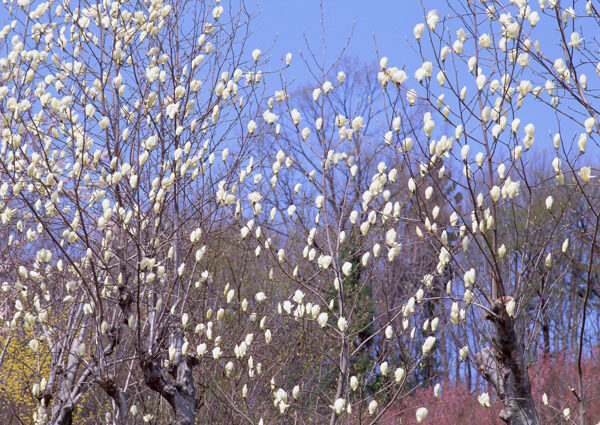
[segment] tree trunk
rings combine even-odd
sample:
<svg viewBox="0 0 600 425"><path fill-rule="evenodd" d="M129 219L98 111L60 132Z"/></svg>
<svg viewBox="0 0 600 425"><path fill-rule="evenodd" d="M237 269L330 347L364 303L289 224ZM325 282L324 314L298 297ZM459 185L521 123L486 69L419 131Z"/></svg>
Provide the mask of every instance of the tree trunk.
<svg viewBox="0 0 600 425"><path fill-rule="evenodd" d="M57 408L53 409L52 418L50 424L53 425L72 425L72 417L74 406L70 403L66 403L61 406L57 406Z"/></svg>
<svg viewBox="0 0 600 425"><path fill-rule="evenodd" d="M515 331L513 320L508 316L504 304L501 300L497 300L492 307L492 313L486 318L491 321L493 325L492 347L486 347L476 354L475 360L486 381L492 385L505 406L501 411L499 415L504 422L510 425L540 425L539 419L531 393L531 387L524 357L523 346Z"/></svg>
<svg viewBox="0 0 600 425"><path fill-rule="evenodd" d="M177 348L178 352L172 366L170 373L175 378L174 382L165 374L159 359L142 358L141 366L146 384L153 390L159 393L171 406L174 412L174 417L173 425L195 425L196 398L196 394L192 370L187 358L181 352L181 334L176 335L178 341Z"/></svg>

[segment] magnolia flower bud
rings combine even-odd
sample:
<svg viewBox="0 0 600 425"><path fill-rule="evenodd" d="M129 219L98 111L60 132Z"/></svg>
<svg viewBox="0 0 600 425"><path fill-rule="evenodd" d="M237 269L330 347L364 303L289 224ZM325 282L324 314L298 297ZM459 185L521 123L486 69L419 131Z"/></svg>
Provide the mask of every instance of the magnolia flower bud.
<svg viewBox="0 0 600 425"><path fill-rule="evenodd" d="M399 385L402 381L405 375L405 372L403 368L397 368L395 371L394 376L395 382Z"/></svg>
<svg viewBox="0 0 600 425"><path fill-rule="evenodd" d="M424 123L424 131L427 137L429 138L431 135L433 131L435 126L435 123L431 118Z"/></svg>
<svg viewBox="0 0 600 425"><path fill-rule="evenodd" d="M350 379L350 386L352 390L352 391L356 391L358 387L359 383L357 378L356 376L352 376Z"/></svg>
<svg viewBox="0 0 600 425"><path fill-rule="evenodd" d="M422 347L422 352L424 357L425 356L430 352L434 345L436 341L436 338L432 336L429 336L425 341Z"/></svg>
<svg viewBox="0 0 600 425"><path fill-rule="evenodd" d="M376 400L372 400L369 404L368 407L368 411L371 416L375 414L377 410L378 404Z"/></svg>
<svg viewBox="0 0 600 425"><path fill-rule="evenodd" d="M490 195L493 201L494 202L495 202L500 198L501 194L501 189L497 186L493 186L491 190L490 191Z"/></svg>
<svg viewBox="0 0 600 425"><path fill-rule="evenodd" d="M425 25L422 23L416 24L413 30L413 33L416 40L419 41L423 34L425 29Z"/></svg>
<svg viewBox="0 0 600 425"><path fill-rule="evenodd" d="M407 92L406 96L407 100L408 101L410 106L413 106L416 101L417 97L417 94L415 90L413 89L409 89Z"/></svg>
<svg viewBox="0 0 600 425"><path fill-rule="evenodd" d="M498 249L498 255L501 260L504 256L506 252L506 247L503 243Z"/></svg>
<svg viewBox="0 0 600 425"><path fill-rule="evenodd" d="M338 319L337 325L340 331L343 332L347 329L347 325L348 325L347 321L343 316Z"/></svg>
<svg viewBox="0 0 600 425"><path fill-rule="evenodd" d="M470 304L472 300L473 295L471 290L469 289L467 289L464 294L464 300L466 304L466 305L470 305Z"/></svg>
<svg viewBox="0 0 600 425"><path fill-rule="evenodd" d="M468 354L468 346L463 346L459 351L459 358L461 362L465 360Z"/></svg>
<svg viewBox="0 0 600 425"><path fill-rule="evenodd" d="M515 313L516 305L515 301L511 296L511 298L506 305L506 310L507 314L511 317L513 317Z"/></svg>
<svg viewBox="0 0 600 425"><path fill-rule="evenodd" d="M595 123L595 119L592 117L590 117L585 120L584 125L586 132L589 136L593 130Z"/></svg>
<svg viewBox="0 0 600 425"><path fill-rule="evenodd" d="M585 133L581 133L578 139L578 147L581 153L583 154L585 151L587 144L587 134Z"/></svg>
<svg viewBox="0 0 600 425"><path fill-rule="evenodd" d="M251 120L248 124L247 126L248 132L251 136L253 134L257 127L257 126L254 120Z"/></svg>
<svg viewBox="0 0 600 425"><path fill-rule="evenodd" d="M466 161L467 159L468 153L470 148L469 145L464 145L461 149L461 156L463 161Z"/></svg>
<svg viewBox="0 0 600 425"><path fill-rule="evenodd" d="M391 340L393 336L393 329L391 325L388 325L385 330L385 336L387 340Z"/></svg>
<svg viewBox="0 0 600 425"><path fill-rule="evenodd" d="M414 193L416 190L416 184L413 178L410 178L408 181L408 188L411 193Z"/></svg>
<svg viewBox="0 0 600 425"><path fill-rule="evenodd" d="M321 89L319 88L315 88L312 93L312 98L316 103L321 93Z"/></svg>
<svg viewBox="0 0 600 425"><path fill-rule="evenodd" d="M325 327L327 325L328 319L328 313L324 312L323 312L319 314L317 320L321 328Z"/></svg>

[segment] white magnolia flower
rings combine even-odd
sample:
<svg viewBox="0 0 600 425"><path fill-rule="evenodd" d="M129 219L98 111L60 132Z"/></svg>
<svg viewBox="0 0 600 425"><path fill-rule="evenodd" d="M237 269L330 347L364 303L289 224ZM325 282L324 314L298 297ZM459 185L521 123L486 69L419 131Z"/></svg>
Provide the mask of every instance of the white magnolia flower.
<svg viewBox="0 0 600 425"><path fill-rule="evenodd" d="M257 127L257 125L254 120L251 120L248 124L247 126L248 132L251 136L253 134Z"/></svg>
<svg viewBox="0 0 600 425"><path fill-rule="evenodd" d="M310 136L310 130L308 127L304 127L301 132L301 136L304 141Z"/></svg>
<svg viewBox="0 0 600 425"><path fill-rule="evenodd" d="M491 407L490 402L490 398L488 393L486 391L478 396L478 401L481 406L486 408L490 408Z"/></svg>
<svg viewBox="0 0 600 425"><path fill-rule="evenodd" d="M479 44L482 48L486 48L486 49L490 47L490 38L488 34L486 32L479 37Z"/></svg>
<svg viewBox="0 0 600 425"><path fill-rule="evenodd" d="M297 126L302 118L300 113L297 109L293 109L290 113L291 118L293 123Z"/></svg>
<svg viewBox="0 0 600 425"><path fill-rule="evenodd" d="M435 126L435 122L431 119L428 120L424 122L424 131L427 137L430 138Z"/></svg>
<svg viewBox="0 0 600 425"><path fill-rule="evenodd" d="M572 46L576 49L577 49L579 48L579 44L581 41L580 35L576 32L573 32L570 36L570 43L569 41L568 45Z"/></svg>
<svg viewBox="0 0 600 425"><path fill-rule="evenodd" d="M460 361L464 361L466 358L468 354L468 346L463 346L459 351L459 357Z"/></svg>
<svg viewBox="0 0 600 425"><path fill-rule="evenodd" d="M558 74L562 76L563 74L566 70L566 66L564 60L561 58L557 58L559 59L556 59L553 65Z"/></svg>
<svg viewBox="0 0 600 425"><path fill-rule="evenodd" d="M584 123L585 129L587 134L591 134L595 125L595 119L592 117L590 117L586 119Z"/></svg>
<svg viewBox="0 0 600 425"><path fill-rule="evenodd" d="M339 398L334 402L333 406L330 406L335 412L338 415L342 414L344 410L345 406L345 399L341 398Z"/></svg>
<svg viewBox="0 0 600 425"><path fill-rule="evenodd" d="M343 316L339 318L337 323L338 327L341 332L344 332L347 328L348 323L346 319Z"/></svg>
<svg viewBox="0 0 600 425"><path fill-rule="evenodd" d="M224 10L223 6L218 6L214 8L212 12L213 18L213 19L218 20L222 14L223 14Z"/></svg>
<svg viewBox="0 0 600 425"><path fill-rule="evenodd" d="M425 341L422 347L422 352L425 357L431 350L434 346L436 341L436 338L432 336L429 336Z"/></svg>
<svg viewBox="0 0 600 425"><path fill-rule="evenodd" d="M269 110L265 110L262 115L263 118L267 124L271 125L276 121L278 120L279 116Z"/></svg>
<svg viewBox="0 0 600 425"><path fill-rule="evenodd" d="M578 138L578 147L581 153L584 153L586 149L587 143L587 134L582 132Z"/></svg>
<svg viewBox="0 0 600 425"><path fill-rule="evenodd" d="M318 100L321 93L321 89L319 88L315 88L312 93L312 97L315 102Z"/></svg>
<svg viewBox="0 0 600 425"><path fill-rule="evenodd" d="M352 127L355 132L359 131L360 129L364 127L363 120L363 119L360 115L352 120Z"/></svg>
<svg viewBox="0 0 600 425"><path fill-rule="evenodd" d="M378 406L378 404L376 400L372 400L369 404L368 407L368 411L371 416L375 414L377 410Z"/></svg>
<svg viewBox="0 0 600 425"><path fill-rule="evenodd" d="M427 20L427 25L431 31L434 31L439 21L438 11L436 10L430 10L427 15L426 22Z"/></svg>
<svg viewBox="0 0 600 425"><path fill-rule="evenodd" d="M416 40L420 40L420 39L424 33L425 27L426 26L422 23L416 24L413 30L413 33Z"/></svg>
<svg viewBox="0 0 600 425"><path fill-rule="evenodd" d="M420 423L426 418L428 414L428 410L424 407L423 407L416 409L416 418L418 423Z"/></svg>
<svg viewBox="0 0 600 425"><path fill-rule="evenodd" d="M493 186L491 190L490 189L490 194L493 201L494 202L498 201L501 195L501 189L497 186Z"/></svg>
<svg viewBox="0 0 600 425"><path fill-rule="evenodd" d="M395 371L394 375L395 381L399 385L402 381L405 375L405 372L403 368L397 368Z"/></svg>
<svg viewBox="0 0 600 425"><path fill-rule="evenodd" d="M413 106L417 99L417 94L415 90L413 89L409 89L411 90L408 90L406 95L407 99L408 103L409 101L410 106Z"/></svg>
<svg viewBox="0 0 600 425"><path fill-rule="evenodd" d="M591 167L589 166L585 166L580 169L580 170L578 174L584 183L589 183L590 179L595 176L591 176Z"/></svg>
<svg viewBox="0 0 600 425"><path fill-rule="evenodd" d="M172 103L167 106L166 109L166 113L168 117L172 120L174 120L174 119L178 112L179 112L180 102L175 102L177 103Z"/></svg>
<svg viewBox="0 0 600 425"><path fill-rule="evenodd" d="M321 328L325 327L327 325L328 319L328 313L324 312L323 312L319 314L317 320Z"/></svg>
<svg viewBox="0 0 600 425"><path fill-rule="evenodd" d="M539 21L540 18L538 12L536 11L534 11L529 14L528 19L532 27L535 27Z"/></svg>
<svg viewBox="0 0 600 425"><path fill-rule="evenodd" d="M511 317L513 317L515 313L516 307L516 303L514 299L512 298L506 303L506 307L507 314Z"/></svg>

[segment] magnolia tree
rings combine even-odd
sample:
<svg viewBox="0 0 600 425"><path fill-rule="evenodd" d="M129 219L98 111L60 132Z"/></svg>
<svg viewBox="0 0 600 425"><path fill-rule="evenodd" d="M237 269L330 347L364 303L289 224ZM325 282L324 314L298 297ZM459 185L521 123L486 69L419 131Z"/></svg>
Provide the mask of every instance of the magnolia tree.
<svg viewBox="0 0 600 425"><path fill-rule="evenodd" d="M242 3L228 6L203 2L32 3L20 1L6 4L7 25L2 29L0 100L2 147L0 158L2 232L6 235L1 266L3 320L0 371L19 360L34 358L23 378L23 422L62 424L87 421L113 423L374 423L395 419L400 403L418 386L432 384L436 398L441 390L436 363L441 357L443 378L454 361L472 363L490 390L475 395L482 406L502 403L501 419L510 424L537 424L544 408L582 425L591 422L583 360L589 348L589 316L597 270L594 261L598 227L598 201L593 159L599 126L594 88L585 75L597 73L598 45L584 35L597 29L600 15L590 2L565 8L556 2L464 2L425 12L425 23L415 25L412 46L423 60L418 70L402 70L383 57L365 84L347 62L324 63L313 57L311 88L296 92L286 84L291 53L283 59L278 82L260 69L270 67L258 48L247 52L251 14ZM539 335L550 341L547 318L564 282L577 282L581 295L572 299L577 381L571 390L577 402L575 410L533 396L526 366ZM532 155L543 144L554 154L540 168ZM410 406L411 421L426 422L427 406Z"/></svg>
<svg viewBox="0 0 600 425"><path fill-rule="evenodd" d="M425 100L437 113L424 115L422 125L428 139L419 145L426 149L415 149L403 134L393 138L409 162L420 166L407 185L422 213L418 233L439 246L438 274L451 265L459 276L446 283L447 301L451 303L450 321L459 327L471 327L469 337L462 340L460 360L472 359L503 405L499 418L510 424L540 423L538 409L551 408L561 412L566 420L582 424L593 419L586 416L587 390L581 365L582 357L591 348L585 345L591 287L595 280L595 254L598 225L597 187L593 173L598 131L597 98L587 78L600 73L597 44L583 37L597 30L598 11L591 2L576 2L568 7L557 2L541 0L535 5L525 1L501 2L468 2L448 5L449 16L436 10L426 11L425 22L414 26L414 48L422 58L422 65L414 73L415 82L400 82L391 73L384 58L381 62L380 82L392 100L401 95L406 109L418 99ZM570 271L573 243L580 244L588 271L581 276L583 289L575 315L578 382L571 389L577 401L577 414L559 406L545 407L548 398L533 399L526 363L531 343L540 331L538 318L546 315L558 282ZM450 179L463 196L461 201L443 194L444 206L431 205L430 197L442 188L426 183L432 173L440 180ZM542 174L555 182L555 188L540 176L532 151L553 151L552 158L543 164ZM439 207L452 210L448 221L437 219ZM435 130L443 121L455 128L450 134ZM573 214L571 202L580 198L585 208ZM480 404L490 405L490 394L480 394ZM472 326L486 319L488 327ZM541 197L546 208L539 208ZM544 279L532 279L538 273Z"/></svg>
<svg viewBox="0 0 600 425"><path fill-rule="evenodd" d="M249 139L243 134L232 141L232 133L241 117L251 111L259 95L254 89L261 79L259 51L243 53L249 16L243 8L225 11L224 6L199 3L39 3L25 1L6 5L8 23L2 30L3 49L1 98L2 124L2 219L7 236L5 249L13 251L14 262L3 267L7 343L29 340L24 348L39 356L27 379L36 402L35 423L71 423L75 409L93 393L111 407L104 412L115 423L128 423L128 415L150 421L160 410L160 404L146 402L149 391L171 405L173 423L195 423L196 410L202 403L193 369L208 352L213 364L205 367L210 376L228 368L214 368L234 341L222 337L212 321L221 321L225 306L233 301L234 289L203 287L214 279L203 260L208 240L216 242L227 216L225 207L235 201L235 188L229 188L235 172L247 151Z"/></svg>
<svg viewBox="0 0 600 425"><path fill-rule="evenodd" d="M357 332L351 301L360 295L368 274L356 273L353 294L345 295L342 288L346 277L353 273L353 263L342 261L340 226L329 225L325 214L321 225L308 231L307 262L299 256L286 261L283 246L299 240L277 237L277 227L260 227L267 222L261 210L262 166L269 158L250 158L248 151L271 133L279 117L269 109L261 113L261 51L244 52L249 16L242 4L229 10L217 3L116 3L65 4L10 2L6 9L9 22L2 30L2 43L8 53L1 60L2 158L2 221L7 235L3 263L3 366L32 357L18 355L25 350L35 359L23 375L28 411L18 413L27 422L61 424L85 421L85 416L118 424L141 421L192 424L197 420L263 423L265 419L290 416L335 422L355 408L376 418L382 414L376 399L390 389L389 405L398 397L415 362L430 352L434 339L430 336L417 357L392 370L386 363L365 368L363 383L376 372L392 377L376 394L359 390L360 383L351 366L368 342L351 345ZM279 169L287 167L301 179L293 157L278 151L267 182L276 188ZM319 166L322 179L329 173L328 151ZM375 179L380 190L387 178L382 164ZM386 318L386 340L393 340L392 318ZM307 214L318 214L322 201L307 207ZM297 218L295 205L288 205L284 214ZM311 354L323 372L308 367ZM325 82L322 100L335 87ZM343 155L353 177L352 159ZM357 135L363 119L354 118ZM391 229L387 245L396 246ZM369 220L375 225L376 213L369 210ZM309 130L302 130L302 140L307 141ZM317 253L312 245L324 243ZM328 197L328 188L317 186ZM251 233L252 243L243 244Z"/></svg>

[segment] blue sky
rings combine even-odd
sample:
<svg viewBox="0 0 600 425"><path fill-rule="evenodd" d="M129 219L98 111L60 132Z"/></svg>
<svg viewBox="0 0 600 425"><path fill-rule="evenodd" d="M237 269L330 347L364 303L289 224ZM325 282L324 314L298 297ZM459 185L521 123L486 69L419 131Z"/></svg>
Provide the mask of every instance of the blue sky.
<svg viewBox="0 0 600 425"><path fill-rule="evenodd" d="M327 46L327 58L330 62L336 57L345 44L354 24L354 33L347 52L349 56L361 57L367 63L373 63L377 58L373 34L381 56L389 56L391 64L400 67L406 63L411 70L418 62L410 59L415 57L406 43L406 38L412 39L412 30L415 24L422 21L423 12L418 1L406 0L385 1L343 0L324 0L325 41ZM300 83L309 78L298 54L299 49L306 53L306 45L303 36L303 31L309 40L311 48L320 55L322 51L320 5L318 0L259 0L257 4L258 15L252 27L256 29L251 45L258 47L265 51L272 45L268 55L278 62L288 51L294 55L291 72Z"/></svg>

